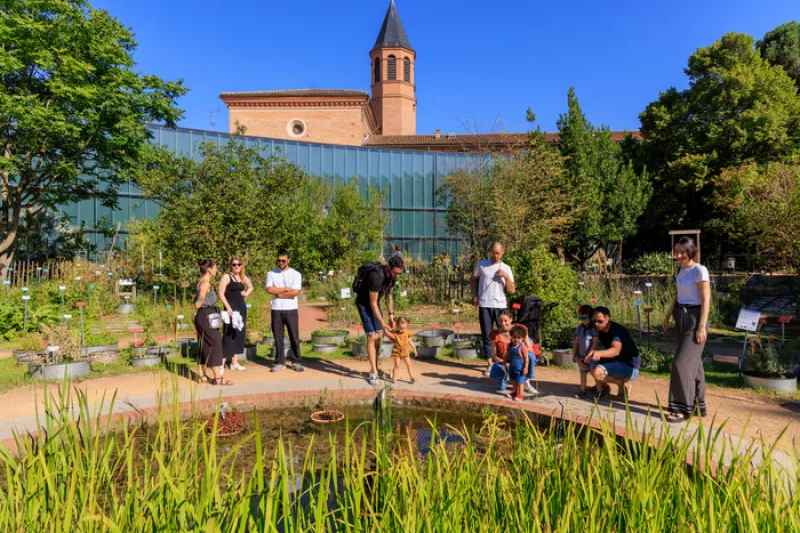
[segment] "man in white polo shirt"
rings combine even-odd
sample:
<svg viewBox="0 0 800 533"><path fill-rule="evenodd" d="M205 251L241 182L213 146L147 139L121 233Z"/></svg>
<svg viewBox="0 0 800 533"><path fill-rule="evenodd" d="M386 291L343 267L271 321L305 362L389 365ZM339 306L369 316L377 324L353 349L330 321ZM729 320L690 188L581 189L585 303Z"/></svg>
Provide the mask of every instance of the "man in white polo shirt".
<svg viewBox="0 0 800 533"><path fill-rule="evenodd" d="M287 327L291 348L290 357L292 364L291 368L296 371L301 372L305 369L301 364L299 333L298 308L297 296L302 288L302 277L300 273L289 266L290 258L287 250L281 249L278 253L277 268L267 273L266 288L273 297L271 304L271 328L274 338L276 353L275 362L270 372L277 372L286 368L286 354L284 350L284 327Z"/></svg>
<svg viewBox="0 0 800 533"><path fill-rule="evenodd" d="M471 286L474 303L479 309L479 318L482 340L482 350L484 358L488 361L488 367L484 374L488 376L492 365L492 342L489 337L492 330L499 326L498 321L499 314L502 310L507 309L506 290L513 295L515 291L514 279L510 266L502 262L505 247L499 242L495 242L491 247L488 260L480 261L475 268L471 281Z"/></svg>

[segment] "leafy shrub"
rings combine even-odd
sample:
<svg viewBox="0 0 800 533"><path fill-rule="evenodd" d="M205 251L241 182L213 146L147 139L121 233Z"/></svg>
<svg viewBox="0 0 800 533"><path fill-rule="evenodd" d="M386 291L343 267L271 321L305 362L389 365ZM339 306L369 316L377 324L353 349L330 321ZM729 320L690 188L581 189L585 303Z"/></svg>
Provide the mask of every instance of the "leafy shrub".
<svg viewBox="0 0 800 533"><path fill-rule="evenodd" d="M87 333L85 336L85 345L90 346L106 346L118 343L119 341L119 336L113 332L107 331L99 333Z"/></svg>
<svg viewBox="0 0 800 533"><path fill-rule="evenodd" d="M557 346L561 329L571 324L574 313L573 306L577 298L578 279L576 274L569 266L561 264L559 258L544 247L528 251L510 252L504 256L504 261L511 266L515 280L517 300L530 295L536 295L546 302L555 302L559 304L545 316L542 337L543 343L547 346Z"/></svg>
<svg viewBox="0 0 800 533"><path fill-rule="evenodd" d="M666 363L668 359L672 354L655 346L641 345L638 347L641 360L641 370L656 370Z"/></svg>
<svg viewBox="0 0 800 533"><path fill-rule="evenodd" d="M760 336L750 339L748 358L752 373L760 377L771 378L785 378L794 377L797 372L797 366L800 361L800 351L794 343L777 344L771 336L765 344Z"/></svg>
<svg viewBox="0 0 800 533"><path fill-rule="evenodd" d="M672 271L672 259L669 253L660 252L658 253L648 253L643 255L636 259L630 270L635 274L644 275L670 275Z"/></svg>
<svg viewBox="0 0 800 533"><path fill-rule="evenodd" d="M734 294L723 294L712 297L711 307L709 320L711 324L731 326L735 326L739 313L744 304L739 296Z"/></svg>

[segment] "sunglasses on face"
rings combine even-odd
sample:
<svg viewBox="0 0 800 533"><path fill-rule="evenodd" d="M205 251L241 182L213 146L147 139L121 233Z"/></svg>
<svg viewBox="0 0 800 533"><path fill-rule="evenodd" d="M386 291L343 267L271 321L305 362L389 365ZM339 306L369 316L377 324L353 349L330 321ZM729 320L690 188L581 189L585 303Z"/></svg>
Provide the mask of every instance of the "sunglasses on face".
<svg viewBox="0 0 800 533"><path fill-rule="evenodd" d="M279 259L276 261L280 264L281 263L288 263L288 260L286 259Z"/></svg>
<svg viewBox="0 0 800 533"><path fill-rule="evenodd" d="M593 320L592 322L599 325L605 323L605 320Z"/></svg>
<svg viewBox="0 0 800 533"><path fill-rule="evenodd" d="M232 267L239 267L243 265L240 263L232 263Z"/></svg>
<svg viewBox="0 0 800 533"><path fill-rule="evenodd" d="M585 316L581 316L579 315L578 317L580 321L587 321L591 320L591 317Z"/></svg>

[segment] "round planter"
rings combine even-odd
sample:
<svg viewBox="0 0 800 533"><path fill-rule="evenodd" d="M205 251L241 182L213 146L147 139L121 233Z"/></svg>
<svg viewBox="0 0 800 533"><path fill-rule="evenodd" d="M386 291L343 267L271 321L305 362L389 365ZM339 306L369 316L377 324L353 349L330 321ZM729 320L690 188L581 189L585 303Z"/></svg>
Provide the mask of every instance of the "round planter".
<svg viewBox="0 0 800 533"><path fill-rule="evenodd" d="M437 331L439 331L441 336L443 336L445 341L445 345L451 345L453 341L455 336L455 331L453 330L441 329Z"/></svg>
<svg viewBox="0 0 800 533"><path fill-rule="evenodd" d="M474 341L470 339L466 339L462 337L461 339L456 339L452 342L452 346L454 349L465 348L470 348L475 345Z"/></svg>
<svg viewBox="0 0 800 533"><path fill-rule="evenodd" d="M119 347L118 343L113 343L105 345L98 345L86 346L81 349L84 355L89 355L111 351L119 351Z"/></svg>
<svg viewBox="0 0 800 533"><path fill-rule="evenodd" d="M264 345L273 346L275 342L274 337L263 337L260 344Z"/></svg>
<svg viewBox="0 0 800 533"><path fill-rule="evenodd" d="M137 367L153 367L159 365L161 362L161 357L157 355L143 355L145 356L133 357L132 360L132 366Z"/></svg>
<svg viewBox="0 0 800 533"><path fill-rule="evenodd" d="M382 342L380 351L379 358L387 358L391 357L391 355L394 344L390 342L389 343L385 342Z"/></svg>
<svg viewBox="0 0 800 533"><path fill-rule="evenodd" d="M432 359L439 355L441 348L440 346L419 346L417 348L418 358L423 359Z"/></svg>
<svg viewBox="0 0 800 533"><path fill-rule="evenodd" d="M312 342L315 344L333 344L338 345L343 343L349 334L349 332L344 330L330 330L335 335L316 335L312 333Z"/></svg>
<svg viewBox="0 0 800 533"><path fill-rule="evenodd" d="M182 357L189 358L195 357L197 353L198 348L198 344L196 340L190 339L179 339L179 351Z"/></svg>
<svg viewBox="0 0 800 533"><path fill-rule="evenodd" d="M478 359L478 352L476 348L472 347L464 347L462 348L454 348L453 351L455 357L459 359L469 360L470 359Z"/></svg>
<svg viewBox="0 0 800 533"><path fill-rule="evenodd" d="M16 359L17 365L22 366L38 363L41 357L39 354L31 353L28 353L21 355Z"/></svg>
<svg viewBox="0 0 800 533"><path fill-rule="evenodd" d="M416 334L421 340L422 345L428 347L442 347L445 345L448 335L441 330L422 330Z"/></svg>
<svg viewBox="0 0 800 533"><path fill-rule="evenodd" d="M110 364L119 362L121 358L121 355L119 351L106 351L98 353L93 353L89 358L90 364Z"/></svg>
<svg viewBox="0 0 800 533"><path fill-rule="evenodd" d="M284 339L284 355L288 358L290 358L291 350L291 343L287 340L289 339ZM275 346L273 344L271 351L272 356L274 357L277 355L277 351ZM301 345L302 347L302 342Z"/></svg>
<svg viewBox="0 0 800 533"><path fill-rule="evenodd" d="M151 347L147 349L146 355L153 356L163 355L169 357L175 350L170 346L165 346L161 347L155 346L157 347Z"/></svg>
<svg viewBox="0 0 800 533"><path fill-rule="evenodd" d="M318 411L311 414L311 420L316 423L325 424L338 422L344 419L345 416L343 412L332 410L326 410L324 411Z"/></svg>
<svg viewBox="0 0 800 533"><path fill-rule="evenodd" d="M23 356L27 356L33 354L34 352L27 350L16 349L12 351L12 353L13 357L18 360Z"/></svg>
<svg viewBox="0 0 800 533"><path fill-rule="evenodd" d="M571 367L572 368L578 368L578 364L573 361L572 354L572 350L566 349L554 349L551 353L551 361L554 365Z"/></svg>
<svg viewBox="0 0 800 533"><path fill-rule="evenodd" d="M316 343L312 345L312 351L316 353L329 354L335 352L338 348L338 344Z"/></svg>
<svg viewBox="0 0 800 533"><path fill-rule="evenodd" d="M244 350L243 354L240 354L238 360L254 360L257 354L257 344L245 344Z"/></svg>
<svg viewBox="0 0 800 533"><path fill-rule="evenodd" d="M64 379L65 375L69 380L87 375L91 370L89 362L85 361L78 361L69 363L46 365L37 365L31 367L32 378L40 380L59 380Z"/></svg>
<svg viewBox="0 0 800 533"><path fill-rule="evenodd" d="M759 388L772 391L786 393L793 393L797 391L797 377L787 378L766 378L754 376L744 372L742 375L745 385L752 388Z"/></svg>
<svg viewBox="0 0 800 533"><path fill-rule="evenodd" d="M356 357L363 358L367 358L367 345L364 343L353 342L350 347L351 349L351 353Z"/></svg>
<svg viewBox="0 0 800 533"><path fill-rule="evenodd" d="M116 312L118 314L129 314L134 313L135 309L134 305L130 304L121 304L121 305L117 307Z"/></svg>

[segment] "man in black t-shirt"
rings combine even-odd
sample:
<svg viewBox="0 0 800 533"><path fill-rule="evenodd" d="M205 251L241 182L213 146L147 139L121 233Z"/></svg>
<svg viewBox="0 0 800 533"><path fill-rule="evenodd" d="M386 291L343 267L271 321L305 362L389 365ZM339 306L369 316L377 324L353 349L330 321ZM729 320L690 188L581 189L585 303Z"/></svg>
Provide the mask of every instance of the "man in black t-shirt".
<svg viewBox="0 0 800 533"><path fill-rule="evenodd" d="M609 309L601 306L594 309L593 320L600 344L603 348L586 357L585 363L589 364L591 373L597 384L597 394L596 399L600 399L609 394L610 390L608 383L615 384L619 387L617 396L629 395L631 388L630 382L638 376L640 364L640 359L638 349L627 329L617 323L611 321Z"/></svg>
<svg viewBox="0 0 800 533"><path fill-rule="evenodd" d="M404 264L402 259L395 256L390 259L387 265L374 269L368 273L356 297L356 304L367 338L367 352L370 368L367 380L370 385L376 385L379 378L377 363L377 356L381 348L381 338L383 329L387 327L394 328L394 319L392 289L395 279L404 271ZM383 320L379 299L385 295L389 320L388 324Z"/></svg>

